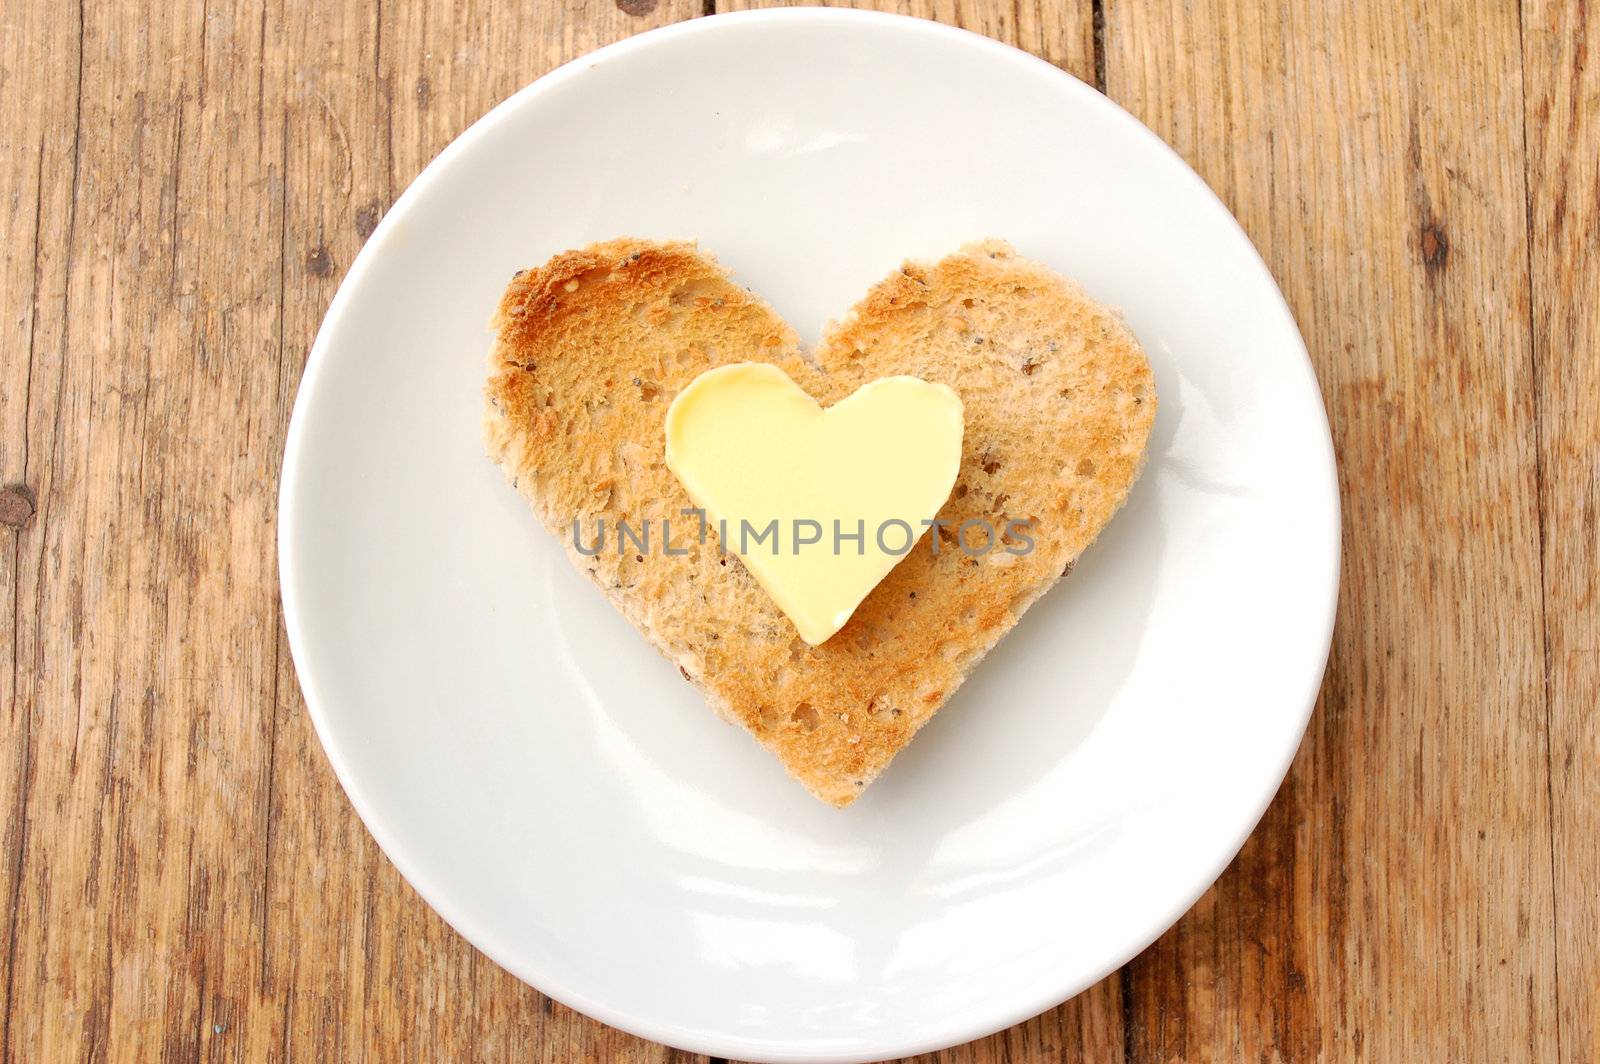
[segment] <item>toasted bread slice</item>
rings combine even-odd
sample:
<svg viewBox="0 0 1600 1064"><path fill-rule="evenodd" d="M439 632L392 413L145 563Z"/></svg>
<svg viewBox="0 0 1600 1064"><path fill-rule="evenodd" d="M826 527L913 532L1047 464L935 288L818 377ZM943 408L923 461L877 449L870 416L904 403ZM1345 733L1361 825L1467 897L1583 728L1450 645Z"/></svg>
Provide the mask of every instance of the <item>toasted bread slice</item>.
<svg viewBox="0 0 1600 1064"><path fill-rule="evenodd" d="M839 807L850 804L954 692L978 661L1069 568L1120 506L1139 471L1157 405L1151 371L1139 345L1117 315L1044 266L1018 258L1004 242L980 242L932 265L908 264L874 287L807 359L792 328L695 245L623 239L560 254L541 267L515 275L494 318L487 423L488 448L572 558L727 720L741 724L817 797ZM695 522L679 515L691 502L664 462L663 418L676 393L707 368L739 360L777 363L826 406L881 375L910 374L954 387L966 407L962 470L944 510L938 553L924 540L899 563L831 640L810 648L732 553L722 555L714 532L698 543ZM574 520L589 544L602 517L606 528L671 520L673 553L616 550L615 540L593 557L575 549ZM971 519L1002 527L1007 519L1030 521L1031 552L970 555L956 547L957 526Z"/></svg>

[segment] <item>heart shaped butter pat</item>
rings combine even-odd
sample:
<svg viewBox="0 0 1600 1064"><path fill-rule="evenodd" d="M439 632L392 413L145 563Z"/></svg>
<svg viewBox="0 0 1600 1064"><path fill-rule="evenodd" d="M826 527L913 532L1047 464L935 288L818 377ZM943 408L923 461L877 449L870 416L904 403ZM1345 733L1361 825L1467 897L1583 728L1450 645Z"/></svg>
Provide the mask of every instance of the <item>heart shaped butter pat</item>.
<svg viewBox="0 0 1600 1064"><path fill-rule="evenodd" d="M763 363L737 363L700 373L672 402L665 419L666 463L721 537L811 646L822 644L842 628L863 600L921 539L948 498L960 468L963 428L963 404L952 388L910 376L889 376L869 382L826 410L779 367Z"/></svg>

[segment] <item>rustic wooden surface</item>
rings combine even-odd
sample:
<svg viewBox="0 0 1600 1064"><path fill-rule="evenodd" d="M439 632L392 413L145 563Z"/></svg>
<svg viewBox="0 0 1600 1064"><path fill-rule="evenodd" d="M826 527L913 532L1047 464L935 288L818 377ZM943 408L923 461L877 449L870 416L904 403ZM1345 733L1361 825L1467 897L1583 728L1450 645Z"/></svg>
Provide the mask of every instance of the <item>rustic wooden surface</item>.
<svg viewBox="0 0 1600 1064"><path fill-rule="evenodd" d="M470 120L535 76L602 43L711 9L697 0L177 0L163 4L11 1L0 10L0 602L10 599L0 661L0 1060L701 1060L611 1031L541 997L486 961L442 924L380 856L334 782L300 701L277 610L273 529L277 464L297 379L313 332L346 266L398 191ZM1345 587L1325 691L1289 780L1240 857L1190 914L1140 958L1075 1000L1007 1032L936 1056L947 1062L1247 1060L1600 1060L1600 219L1600 19L1580 0L1370 0L1323 4L1237 0L906 0L897 10L956 23L1025 47L1102 88L1173 144L1237 213L1287 293L1316 362L1341 458Z"/></svg>

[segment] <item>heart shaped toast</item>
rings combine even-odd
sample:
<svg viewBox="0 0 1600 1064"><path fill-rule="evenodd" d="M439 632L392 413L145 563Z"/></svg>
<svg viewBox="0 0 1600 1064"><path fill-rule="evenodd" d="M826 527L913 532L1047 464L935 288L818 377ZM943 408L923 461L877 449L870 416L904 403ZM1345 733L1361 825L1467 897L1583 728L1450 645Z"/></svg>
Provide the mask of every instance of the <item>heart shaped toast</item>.
<svg viewBox="0 0 1600 1064"><path fill-rule="evenodd" d="M699 376L672 401L666 417L666 460L690 497L714 523L723 548L733 551L811 646L819 645L837 633L857 607L935 522L959 475L963 428L962 403L950 387L905 376L879 378L825 409L774 364L743 362L714 368Z"/></svg>
<svg viewBox="0 0 1600 1064"><path fill-rule="evenodd" d="M814 796L840 807L852 802L957 688L978 661L1069 568L1120 506L1139 471L1157 403L1149 364L1120 317L1044 266L1019 258L1001 241L973 244L933 265L907 264L880 283L807 355L789 326L694 244L619 240L563 253L512 278L494 318L486 429L489 449L574 561L727 719L745 726ZM826 408L878 378L905 374L954 388L966 410L960 472L934 532L944 549L913 549L881 580L836 635L812 647L734 555L722 552L715 531L702 537L682 512L694 505L664 459L663 421L672 398L707 369L736 362L771 362ZM1030 549L976 551L958 542L959 527L972 520L997 528L1025 522ZM621 524L670 528L670 542L646 551L610 532Z"/></svg>

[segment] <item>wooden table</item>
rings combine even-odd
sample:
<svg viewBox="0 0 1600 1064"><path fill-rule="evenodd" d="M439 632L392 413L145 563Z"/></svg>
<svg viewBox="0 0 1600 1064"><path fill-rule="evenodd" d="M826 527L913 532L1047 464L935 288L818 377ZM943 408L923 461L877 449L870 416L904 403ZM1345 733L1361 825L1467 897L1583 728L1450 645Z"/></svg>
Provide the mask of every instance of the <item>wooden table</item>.
<svg viewBox="0 0 1600 1064"><path fill-rule="evenodd" d="M558 1007L474 952L426 907L379 854L337 786L310 728L285 646L275 581L274 501L284 431L308 344L343 271L394 197L433 155L486 108L558 63L628 34L713 10L711 0L167 0L11 0L0 8L0 585L5 637L0 643L0 995L4 1060L691 1060ZM1236 212L1285 290L1315 359L1341 459L1345 583L1327 682L1297 763L1260 827L1225 876L1173 930L1127 967L1071 1002L1000 1035L939 1055L943 1061L1600 1060L1600 524L1600 15L1581 0L1260 2L1250 0L905 0L898 9L963 25L1031 50L1103 89L1173 144Z"/></svg>

